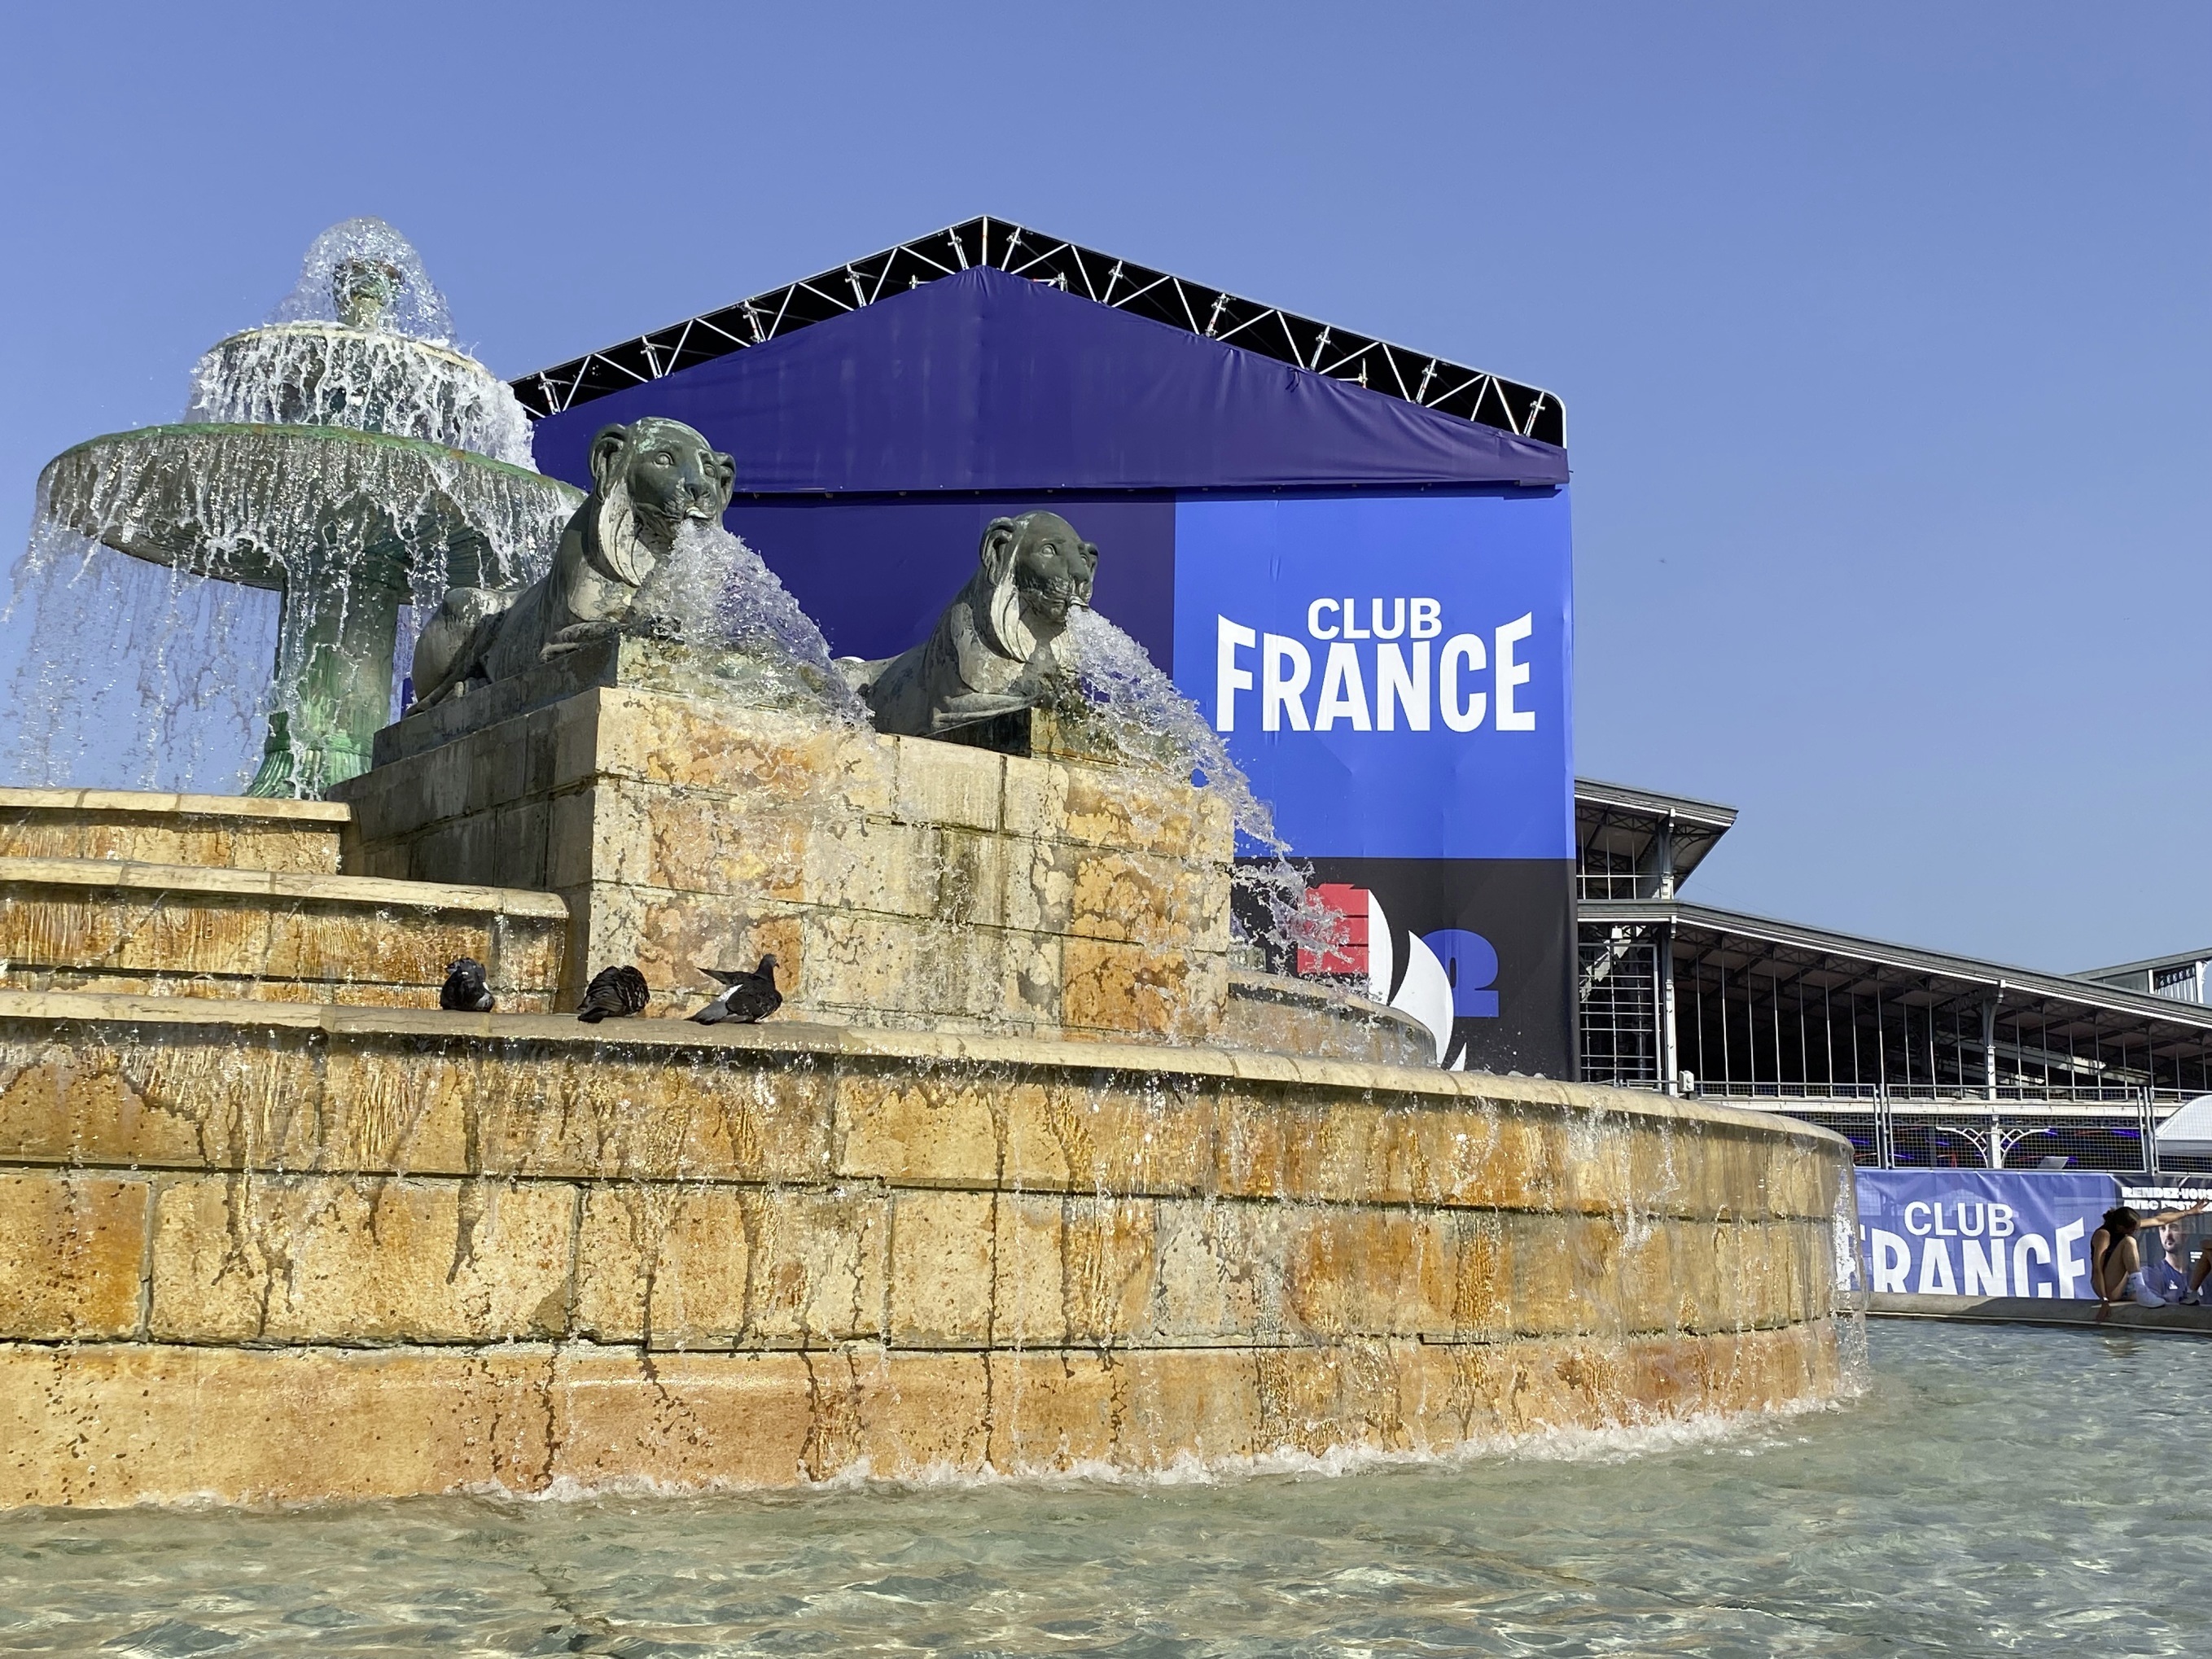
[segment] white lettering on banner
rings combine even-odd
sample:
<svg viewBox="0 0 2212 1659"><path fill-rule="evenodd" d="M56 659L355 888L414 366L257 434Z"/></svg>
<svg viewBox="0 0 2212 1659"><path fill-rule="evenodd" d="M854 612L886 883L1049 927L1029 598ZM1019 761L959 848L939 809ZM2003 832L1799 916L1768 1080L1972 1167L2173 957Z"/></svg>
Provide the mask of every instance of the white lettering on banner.
<svg viewBox="0 0 2212 1659"><path fill-rule="evenodd" d="M2087 1231L2087 1221L2077 1220L2060 1226L2056 1236L2057 1268L2060 1282L2059 1296L2063 1298L2073 1298L2075 1281L2088 1277L2087 1266L2084 1259L2073 1254L2069 1246L2081 1240Z"/></svg>
<svg viewBox="0 0 2212 1659"><path fill-rule="evenodd" d="M1920 1272L1917 1289L1918 1294L1956 1294L1956 1282L1953 1275L1948 1245L1939 1238L1930 1237L1923 1243Z"/></svg>
<svg viewBox="0 0 2212 1659"><path fill-rule="evenodd" d="M1970 1295L2007 1296L2006 1252L2003 1244L1993 1241L1986 1246L1970 1238L1962 1243L1963 1294Z"/></svg>
<svg viewBox="0 0 2212 1659"><path fill-rule="evenodd" d="M1254 630L1217 615L1217 669L1216 728L1224 732L1234 731L1234 693L1239 690L1251 690L1255 683L1251 671L1237 667L1235 653L1239 647L1250 648L1257 644L1257 635Z"/></svg>
<svg viewBox="0 0 2212 1659"><path fill-rule="evenodd" d="M1497 699L1496 726L1498 731L1534 731L1537 726L1534 710L1517 710L1514 705L1514 689L1528 682L1532 672L1528 666L1516 663L1512 656L1512 645L1533 634L1533 613L1528 613L1512 622L1501 626L1495 630L1495 652Z"/></svg>
<svg viewBox="0 0 2212 1659"><path fill-rule="evenodd" d="M1479 672L1486 666L1484 646L1479 635L1463 634L1455 635L1443 648L1439 669L1440 713L1447 728L1457 732L1473 731L1481 725L1488 702L1486 693L1469 692L1462 706L1459 687L1459 664L1463 659L1470 669Z"/></svg>
<svg viewBox="0 0 2212 1659"><path fill-rule="evenodd" d="M1281 729L1281 720L1286 714L1291 729L1304 732L1310 728L1301 696L1310 678L1311 662L1305 647L1294 639L1269 633L1262 637L1262 729L1270 732ZM1294 665L1294 678L1285 678L1282 672L1284 665Z"/></svg>
<svg viewBox="0 0 2212 1659"><path fill-rule="evenodd" d="M1905 1293L1906 1274L1911 1260L1910 1247L1905 1238L1884 1230L1874 1229L1871 1233L1875 1256L1870 1265L1874 1291L1877 1293Z"/></svg>
<svg viewBox="0 0 2212 1659"><path fill-rule="evenodd" d="M1410 678L1401 648L1395 644L1377 645L1377 726L1384 732L1395 730L1395 714L1401 708L1406 713L1407 730L1419 732L1430 731L1430 643L1425 641L1411 645L1413 659Z"/></svg>
<svg viewBox="0 0 2212 1659"><path fill-rule="evenodd" d="M2031 1279L2027 1263L2032 1257L2049 1265L2052 1258L2050 1244L2038 1234L2022 1234L2016 1242L2013 1252L2013 1274L2014 1296L2028 1296ZM2047 1284L2036 1285L2032 1294L2039 1297L2050 1298L2055 1295L2054 1287Z"/></svg>
<svg viewBox="0 0 2212 1659"><path fill-rule="evenodd" d="M1339 715L1347 717L1355 731L1372 730L1357 648L1349 643L1339 642L1329 646L1313 728L1316 732L1330 730Z"/></svg>
<svg viewBox="0 0 2212 1659"><path fill-rule="evenodd" d="M1308 635L1328 644L1316 702L1310 712L1304 696L1312 682L1315 653L1296 637L1265 633L1217 613L1214 726L1219 732L1235 732L1238 692L1260 691L1261 730L1325 732L1344 726L1358 732L1429 732L1436 714L1452 732L1474 732L1487 723L1498 732L1534 732L1536 713L1516 706L1515 690L1532 679L1532 666L1514 659L1514 647L1533 634L1533 612L1484 634L1455 633L1438 648L1429 642L1442 633L1441 601L1431 598L1394 598L1386 627L1382 598L1367 600L1373 631L1358 625L1358 599L1324 597L1310 600L1304 619ZM1402 635L1408 643L1373 643L1374 698L1368 696L1368 667L1354 641L1394 641ZM1464 685L1464 678L1494 675L1494 690ZM1238 653L1258 647L1261 659L1257 670L1243 665Z"/></svg>
<svg viewBox="0 0 2212 1659"><path fill-rule="evenodd" d="M1992 1202L1990 1206L1990 1237L1993 1238L2009 1237L2015 1232L2015 1212L2012 1206L2004 1203Z"/></svg>
<svg viewBox="0 0 2212 1659"><path fill-rule="evenodd" d="M1908 1232L1924 1237L1931 1229L1925 1223L1924 1218L1931 1207L1926 1201L1914 1200L1905 1206L1903 1213L1903 1223ZM1923 1224L1916 1225L1913 1213L1919 1211L1923 1218Z"/></svg>

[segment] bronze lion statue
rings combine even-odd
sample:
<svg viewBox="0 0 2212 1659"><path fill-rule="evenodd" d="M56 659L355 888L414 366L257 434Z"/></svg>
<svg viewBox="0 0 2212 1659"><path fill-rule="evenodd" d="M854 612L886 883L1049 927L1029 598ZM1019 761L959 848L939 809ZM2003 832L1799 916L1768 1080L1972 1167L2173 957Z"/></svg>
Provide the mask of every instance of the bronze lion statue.
<svg viewBox="0 0 2212 1659"><path fill-rule="evenodd" d="M1037 705L1052 698L1064 675L1056 649L1073 607L1091 604L1098 551L1056 513L1034 511L991 521L981 538L978 570L941 614L927 640L897 657L877 661L841 659L838 665L870 708L878 731L892 735L929 736Z"/></svg>
<svg viewBox="0 0 2212 1659"><path fill-rule="evenodd" d="M736 469L731 456L715 452L700 433L677 421L646 416L627 426L610 425L594 436L589 453L593 489L564 529L547 576L521 590L450 589L418 636L412 663L416 708L429 706L478 684L505 678L632 626L651 626L631 613L641 584L672 551L683 523L717 521L731 501Z"/></svg>

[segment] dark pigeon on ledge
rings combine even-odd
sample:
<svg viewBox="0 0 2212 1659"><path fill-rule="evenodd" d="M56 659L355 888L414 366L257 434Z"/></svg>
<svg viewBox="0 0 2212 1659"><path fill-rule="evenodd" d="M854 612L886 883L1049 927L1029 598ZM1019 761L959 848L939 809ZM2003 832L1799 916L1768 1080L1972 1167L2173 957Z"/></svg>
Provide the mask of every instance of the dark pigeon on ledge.
<svg viewBox="0 0 2212 1659"><path fill-rule="evenodd" d="M752 1024L778 1011L783 1000L774 981L778 959L772 954L763 955L756 971L750 972L701 967L700 970L726 988L712 1003L690 1017L692 1021L709 1025L727 1021Z"/></svg>
<svg viewBox="0 0 2212 1659"><path fill-rule="evenodd" d="M594 1024L610 1017L621 1018L638 1014L645 1008L651 993L641 973L632 965L619 965L603 969L592 980L579 1008L579 1020Z"/></svg>
<svg viewBox="0 0 2212 1659"><path fill-rule="evenodd" d="M441 990L440 1006L443 1010L457 1012L490 1012L495 1007L495 998L488 987L484 965L474 958L462 957L449 963L447 978Z"/></svg>

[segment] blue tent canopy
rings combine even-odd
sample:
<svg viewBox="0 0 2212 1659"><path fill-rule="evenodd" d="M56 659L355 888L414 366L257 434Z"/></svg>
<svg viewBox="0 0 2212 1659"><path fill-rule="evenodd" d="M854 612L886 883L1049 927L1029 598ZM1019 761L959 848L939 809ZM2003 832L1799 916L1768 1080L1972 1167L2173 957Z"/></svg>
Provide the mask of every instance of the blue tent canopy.
<svg viewBox="0 0 2212 1659"><path fill-rule="evenodd" d="M652 414L686 421L736 458L739 494L827 495L1068 490L1324 489L1384 486L1560 485L1568 478L1565 450L1386 395L981 265L891 296L831 319L590 401L538 422L537 458L546 472L582 483L590 435L605 424Z"/></svg>

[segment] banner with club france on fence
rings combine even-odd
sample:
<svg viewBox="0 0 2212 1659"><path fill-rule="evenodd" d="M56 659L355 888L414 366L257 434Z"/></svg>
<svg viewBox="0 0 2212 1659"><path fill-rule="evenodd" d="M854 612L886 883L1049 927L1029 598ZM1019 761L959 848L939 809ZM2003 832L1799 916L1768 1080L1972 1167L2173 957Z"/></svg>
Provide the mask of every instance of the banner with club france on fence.
<svg viewBox="0 0 2212 1659"><path fill-rule="evenodd" d="M1948 1170L1860 1170L1856 1181L1863 1287L1854 1278L1846 1285L1887 1294L1929 1294L2092 1299L2087 1249L2106 1212L2120 1202L2118 1182L2110 1175L2034 1171Z"/></svg>

